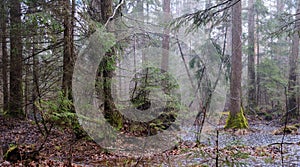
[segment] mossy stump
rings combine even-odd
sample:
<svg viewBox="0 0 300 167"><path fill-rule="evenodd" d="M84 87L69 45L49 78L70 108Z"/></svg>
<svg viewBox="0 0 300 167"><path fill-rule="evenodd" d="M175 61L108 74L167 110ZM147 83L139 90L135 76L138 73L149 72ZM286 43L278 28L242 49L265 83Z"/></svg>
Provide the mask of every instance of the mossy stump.
<svg viewBox="0 0 300 167"><path fill-rule="evenodd" d="M248 122L245 116L244 117L244 112L242 106L240 112L233 116L230 112L229 115L226 121L225 129L247 129L249 127Z"/></svg>

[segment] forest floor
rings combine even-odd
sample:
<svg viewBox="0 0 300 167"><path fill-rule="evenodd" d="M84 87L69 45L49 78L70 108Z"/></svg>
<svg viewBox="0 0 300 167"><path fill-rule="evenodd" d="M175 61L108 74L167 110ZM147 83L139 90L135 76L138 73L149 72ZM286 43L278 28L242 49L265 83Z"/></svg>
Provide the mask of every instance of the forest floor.
<svg viewBox="0 0 300 167"><path fill-rule="evenodd" d="M281 128L278 125L278 120L267 121L250 118L250 129L246 132L240 131L226 131L220 127L217 139L215 134L208 135L211 140L198 144L191 139L182 142L175 148L153 156L144 156L136 158L116 155L108 153L93 141L84 139L76 140L75 141L70 129L64 128L54 127L47 139L40 133L34 121L30 121L11 119L0 116L0 132L1 130L0 142L4 153L0 154L0 166L171 166L258 166L300 166L300 143L299 126L288 134L281 134L275 130ZM18 150L12 156L10 161L4 161L3 156L9 147L18 146Z"/></svg>

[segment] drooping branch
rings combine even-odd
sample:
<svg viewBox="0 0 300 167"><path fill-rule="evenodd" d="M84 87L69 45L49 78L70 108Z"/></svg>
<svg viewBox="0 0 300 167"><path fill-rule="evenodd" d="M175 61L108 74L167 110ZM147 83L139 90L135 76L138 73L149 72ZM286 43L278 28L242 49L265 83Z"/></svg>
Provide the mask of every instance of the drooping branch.
<svg viewBox="0 0 300 167"><path fill-rule="evenodd" d="M187 24L190 22L194 23L190 26L190 30L193 30L197 28L197 27L204 26L208 23L210 22L213 23L212 26L216 25L227 18L229 9L240 1L240 0L233 2L231 1L233 0L227 0L223 2L222 2L207 8L203 10L199 10L193 13L187 14L184 15L176 19L175 20L171 25L172 26L176 28L183 24ZM220 17L219 14L222 14Z"/></svg>
<svg viewBox="0 0 300 167"><path fill-rule="evenodd" d="M295 16L297 17L297 15L300 15L300 13L296 13L291 15L290 15L285 19L288 20L289 20L278 27L277 30L274 31L270 33L270 36L277 36L285 32L291 32L295 29L294 28L295 23L300 21L300 19L290 19Z"/></svg>

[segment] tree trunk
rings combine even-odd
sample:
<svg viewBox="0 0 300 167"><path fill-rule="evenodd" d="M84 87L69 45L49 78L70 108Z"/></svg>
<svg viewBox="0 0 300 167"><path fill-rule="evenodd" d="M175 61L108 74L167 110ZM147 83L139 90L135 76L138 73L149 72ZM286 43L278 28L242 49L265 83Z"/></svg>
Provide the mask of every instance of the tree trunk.
<svg viewBox="0 0 300 167"><path fill-rule="evenodd" d="M144 0L138 0L137 3L137 11L139 16L141 16L141 20L145 21L143 22L147 22L149 21L148 18L149 19L147 15L146 17L147 20L145 20L144 4ZM145 52L144 48L143 50L142 48L142 64L145 64L147 62L147 58ZM142 42L141 43L141 48L145 47L145 43L147 42L144 41ZM145 14L148 14L149 11L145 11L148 12ZM148 4L147 0L146 3Z"/></svg>
<svg viewBox="0 0 300 167"><path fill-rule="evenodd" d="M257 14L256 16L256 48L257 64L257 71L259 71L260 67L260 50L259 35L260 35L259 32L259 18ZM256 105L260 105L261 97L261 92L260 79L261 81L260 77L260 73L258 72L257 72L256 81L256 86L257 84L256 89L257 87L256 94Z"/></svg>
<svg viewBox="0 0 300 167"><path fill-rule="evenodd" d="M248 35L249 33L248 42L248 107L253 108L256 106L256 94L255 75L255 63L254 59L255 55L254 56L255 51L254 44L255 44L254 37L254 28L255 30L254 23L254 7L253 0L248 0L249 11L248 16Z"/></svg>
<svg viewBox="0 0 300 167"><path fill-rule="evenodd" d="M71 10L71 5L69 0L65 0L67 1L63 1L64 11L64 42L63 61L63 78L62 89L64 93L64 94L68 99L72 100L72 77L74 68L75 60L74 50L73 35L74 37L73 30L73 15L74 11L73 7ZM72 0L72 5L73 6L75 5L73 1Z"/></svg>
<svg viewBox="0 0 300 167"><path fill-rule="evenodd" d="M230 111L232 115L236 115L240 112L241 104L241 85L242 65L242 57L241 38L241 34L242 30L241 23L241 2L238 2L237 4L233 6L232 13L232 59L231 78L230 91L231 97L230 104Z"/></svg>
<svg viewBox="0 0 300 167"><path fill-rule="evenodd" d="M37 55L35 55L36 49L35 45L33 43L32 51L33 59L32 57L33 61L33 65L32 69L33 67L32 73L33 77L33 81L32 98L32 103L33 101L32 107L33 113L36 114L38 110L37 106L35 105L35 101L38 100L39 96L39 66L38 68L39 64L39 61ZM33 36L33 41L35 41L35 39Z"/></svg>
<svg viewBox="0 0 300 167"><path fill-rule="evenodd" d="M113 121L111 123L115 125L116 126L122 126L117 124L116 118L113 118L113 108L115 108L113 101L112 92L112 85L111 83L113 75L113 70L108 66L110 65L114 62L113 58L114 54L113 49L112 50L106 53L104 57L102 63L103 67L102 77L103 75L103 82L104 106L104 111L105 117ZM106 23L111 15L112 15L113 11L112 7L113 3L111 0L104 0L100 2L101 6L101 15L102 17L100 21L103 25L106 24Z"/></svg>
<svg viewBox="0 0 300 167"><path fill-rule="evenodd" d="M232 26L231 22L227 22L226 25L228 27L227 30L226 46L227 50L226 48L225 54L230 55L232 55ZM226 93L225 103L223 111L229 111L230 101L230 92L229 89ZM231 19L231 15L228 17L230 17L229 20ZM230 11L229 11L230 13L232 12Z"/></svg>
<svg viewBox="0 0 300 167"><path fill-rule="evenodd" d="M165 27L164 30L163 34L162 47L162 55L161 68L163 71L167 71L168 70L169 60L169 48L170 36L169 38L170 31L168 27ZM165 18L167 21L170 16L170 0L164 0L163 3L163 10Z"/></svg>
<svg viewBox="0 0 300 167"><path fill-rule="evenodd" d="M31 90L30 85L31 85L30 82L30 78L31 74L30 69L30 59L28 59L28 60L24 62L25 69L24 74L25 72L24 87L24 110L26 118L30 118L28 116L29 112L30 108L29 110L30 96L29 98L30 92L30 88ZM25 48L28 49L29 51L29 48Z"/></svg>
<svg viewBox="0 0 300 167"><path fill-rule="evenodd" d="M23 69L22 60L22 30L21 25L22 27L21 16L22 16L21 11L21 4L19 0L10 0L10 14L11 18L10 21L11 25L10 34L10 49L11 53L10 66L10 89L9 110L9 115L22 118L24 117L23 106L23 99L22 78L22 73Z"/></svg>
<svg viewBox="0 0 300 167"><path fill-rule="evenodd" d="M288 93L288 109L292 116L294 117L298 117L299 115L298 107L297 102L297 95L296 90L297 90L296 86L297 80L297 72L299 49L299 38L300 32L299 34L300 28L300 14L299 16L300 10L300 4L298 1L298 3L295 27L295 32L293 36L292 45L292 52L290 56L289 57L289 63L290 67L289 72Z"/></svg>
<svg viewBox="0 0 300 167"><path fill-rule="evenodd" d="M137 11L140 15L141 14L143 13L144 10L144 6L143 8L144 4L144 0L137 0L137 6L136 4ZM142 15L142 16L143 16L144 15Z"/></svg>
<svg viewBox="0 0 300 167"><path fill-rule="evenodd" d="M241 88L242 63L242 44L241 39L242 31L241 8L242 0L234 0L233 3L237 2L232 8L232 53L231 66L230 97L230 104L229 108L230 112L228 119L226 123L225 128L235 128L239 129L244 128L248 128L248 123L243 113L243 108L241 105L241 97L242 93Z"/></svg>
<svg viewBox="0 0 300 167"><path fill-rule="evenodd" d="M4 1L1 1L1 11L4 11L2 12L1 13L0 23L1 29L0 38L2 45L2 69L3 91L3 111L7 111L9 109L8 106L9 99L8 82L8 73L7 75L8 69L7 70L8 65L8 61L7 44L7 23L6 25L7 19L7 10L5 4L8 2Z"/></svg>
<svg viewBox="0 0 300 167"><path fill-rule="evenodd" d="M103 101L104 102L103 107L104 107L103 112L104 116L108 121L111 125L117 128L121 128L123 125L123 118L121 113L117 110L113 100L112 91L112 81L114 69L114 68L111 67L116 65L116 61L114 56L115 54L114 48L111 48L111 50L107 52L101 61L100 64L98 71L98 75L97 80L101 82L102 82L100 90L102 95ZM102 23L100 24L105 25L106 23L112 15L113 13L113 4L112 0L94 0L92 2L94 10L102 12L100 13L101 17L97 16L96 17L92 16L94 18L96 18L96 21ZM113 28L109 23L107 28L110 32Z"/></svg>

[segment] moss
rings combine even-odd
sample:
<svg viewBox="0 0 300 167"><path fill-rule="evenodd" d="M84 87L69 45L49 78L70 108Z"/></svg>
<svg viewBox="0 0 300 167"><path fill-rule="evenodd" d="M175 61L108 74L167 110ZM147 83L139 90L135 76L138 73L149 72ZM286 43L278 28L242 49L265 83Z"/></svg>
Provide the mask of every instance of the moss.
<svg viewBox="0 0 300 167"><path fill-rule="evenodd" d="M123 118L121 114L122 113L117 112L119 111L113 110L112 113L111 118L111 122L116 129L116 130L120 130L123 126Z"/></svg>
<svg viewBox="0 0 300 167"><path fill-rule="evenodd" d="M21 155L20 157L19 149L17 145L11 145L7 151L6 152L4 156L4 159L11 162L18 162L16 161L21 160Z"/></svg>
<svg viewBox="0 0 300 167"><path fill-rule="evenodd" d="M271 114L266 113L264 119L264 120L269 121L273 120L273 118Z"/></svg>
<svg viewBox="0 0 300 167"><path fill-rule="evenodd" d="M4 159L7 159L8 155L16 149L18 148L17 145L13 145L9 147L9 148L6 152L4 156Z"/></svg>
<svg viewBox="0 0 300 167"><path fill-rule="evenodd" d="M135 133L133 132L137 133L141 132L145 130L146 130L146 128L139 124L131 124L130 127L130 129L129 129L131 133Z"/></svg>
<svg viewBox="0 0 300 167"><path fill-rule="evenodd" d="M226 121L225 129L226 127L226 129L230 128L235 129L246 129L250 126L248 126L248 122L245 116L244 115L244 111L242 106L241 109L239 113L238 113L234 116L232 116L229 112L229 115Z"/></svg>

